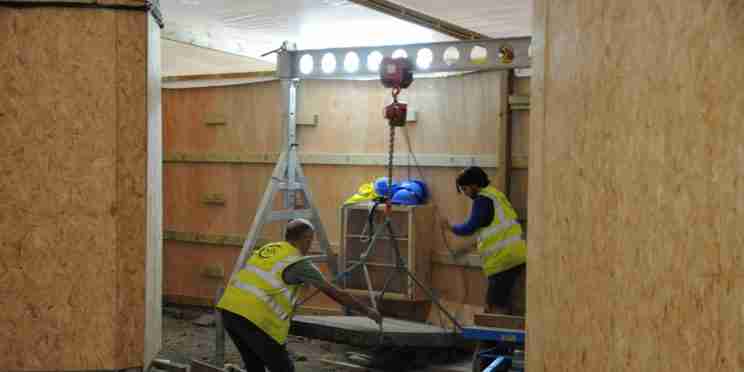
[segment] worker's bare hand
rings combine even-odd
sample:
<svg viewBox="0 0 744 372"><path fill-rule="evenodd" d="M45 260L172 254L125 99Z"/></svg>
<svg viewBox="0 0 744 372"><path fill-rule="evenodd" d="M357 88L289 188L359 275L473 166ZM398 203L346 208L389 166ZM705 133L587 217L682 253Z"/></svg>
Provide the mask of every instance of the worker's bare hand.
<svg viewBox="0 0 744 372"><path fill-rule="evenodd" d="M367 311L367 315L370 319L374 320L378 324L382 322L382 316L378 311L373 308L369 307Z"/></svg>
<svg viewBox="0 0 744 372"><path fill-rule="evenodd" d="M440 218L440 224L443 230L444 229L446 231L451 231L451 225L449 221L445 218Z"/></svg>

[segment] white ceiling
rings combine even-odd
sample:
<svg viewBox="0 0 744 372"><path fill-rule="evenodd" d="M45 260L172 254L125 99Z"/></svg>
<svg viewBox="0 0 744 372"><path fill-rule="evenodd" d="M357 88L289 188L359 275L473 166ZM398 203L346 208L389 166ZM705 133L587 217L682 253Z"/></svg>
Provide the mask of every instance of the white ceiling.
<svg viewBox="0 0 744 372"><path fill-rule="evenodd" d="M398 4L418 11L494 38L525 36L531 36L532 8L532 0L470 0L457 2L442 0L393 0Z"/></svg>
<svg viewBox="0 0 744 372"><path fill-rule="evenodd" d="M217 74L260 71L272 68L273 55L261 58L262 53L278 48L285 39L296 43L300 49L419 43L452 40L450 37L343 0L160 0L166 25L163 31L163 76L178 76L200 74ZM450 0L396 0L395 2L427 14L492 37L524 36L530 34L531 0L480 0L460 1L455 8ZM254 59L242 59L241 55L263 59L268 65ZM214 50L229 51L224 53Z"/></svg>

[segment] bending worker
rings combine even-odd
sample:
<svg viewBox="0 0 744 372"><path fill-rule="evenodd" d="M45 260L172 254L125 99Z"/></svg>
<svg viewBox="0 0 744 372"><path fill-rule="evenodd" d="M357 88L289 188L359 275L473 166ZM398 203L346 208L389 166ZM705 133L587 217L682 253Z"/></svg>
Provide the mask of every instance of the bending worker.
<svg viewBox="0 0 744 372"><path fill-rule="evenodd" d="M526 265L526 245L522 235L522 229L517 220L517 215L505 195L492 186L485 172L480 167L469 167L460 173L455 181L457 189L473 200L471 215L465 223L453 225L444 217L440 221L444 229L460 236L477 236L477 250L482 259L484 273L488 278L487 306L486 313L514 314L512 307L513 288L518 280L524 280L524 272ZM454 252L455 256L459 256L473 249L471 244L465 248Z"/></svg>
<svg viewBox="0 0 744 372"><path fill-rule="evenodd" d="M308 220L296 219L289 222L286 228L285 241L268 244L254 251L244 267L234 276L217 305L221 312L225 329L238 349L244 362L246 371L264 372L264 367L273 372L291 372L295 370L285 345L294 311L294 306L298 299L301 285L311 284L339 303L366 315L379 323L382 318L377 311L364 305L348 294L338 289L326 280L323 275L312 263L309 257L303 257L309 250L314 238L314 228Z"/></svg>

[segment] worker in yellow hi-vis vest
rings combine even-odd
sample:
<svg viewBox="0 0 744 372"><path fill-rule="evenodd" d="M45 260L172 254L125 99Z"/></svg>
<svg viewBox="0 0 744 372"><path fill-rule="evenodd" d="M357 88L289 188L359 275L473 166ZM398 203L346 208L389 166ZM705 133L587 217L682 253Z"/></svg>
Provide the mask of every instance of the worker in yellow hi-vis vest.
<svg viewBox="0 0 744 372"><path fill-rule="evenodd" d="M477 236L477 250L481 257L484 273L488 279L488 291L486 296L487 312L516 315L512 299L515 295L514 290L518 280L524 281L526 264L526 244L524 240L521 226L517 220L517 214L504 194L492 186L487 175L481 168L473 166L466 169L459 174L456 180L457 189L473 200L470 217L465 223L453 225L445 217L440 217L443 228L459 236ZM453 253L458 256L472 250L472 244Z"/></svg>
<svg viewBox="0 0 744 372"><path fill-rule="evenodd" d="M285 345L295 305L298 299L300 288L303 284L311 284L330 297L341 304L366 315L379 323L382 318L377 311L363 304L350 295L342 291L328 282L306 255L314 239L314 227L308 220L297 219L289 222L286 228L285 241L267 244L255 250L244 266L230 282L217 306L221 312L225 329L238 349L248 372L255 371L264 372L265 367L272 372L290 372L295 370Z"/></svg>

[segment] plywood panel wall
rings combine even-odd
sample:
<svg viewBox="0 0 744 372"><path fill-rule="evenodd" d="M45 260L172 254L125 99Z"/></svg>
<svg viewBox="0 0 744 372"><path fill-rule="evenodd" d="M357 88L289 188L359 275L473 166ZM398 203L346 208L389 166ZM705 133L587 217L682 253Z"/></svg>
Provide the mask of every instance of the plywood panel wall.
<svg viewBox="0 0 744 372"><path fill-rule="evenodd" d="M278 81L246 85L216 88L202 88L165 90L163 95L164 119L164 147L168 153L178 152L191 153L262 153L279 151L282 145L284 131L282 127L280 99L281 95Z"/></svg>
<svg viewBox="0 0 744 372"><path fill-rule="evenodd" d="M554 2L539 0L535 10L535 48L530 159L530 217L527 321L529 329L528 353L530 369L557 371L688 371L709 370L736 371L744 369L743 330L742 254L744 211L742 148L744 141L744 65L744 3L732 0L652 2L636 0L621 2L582 0Z"/></svg>
<svg viewBox="0 0 744 372"><path fill-rule="evenodd" d="M144 366L145 337L146 216L148 192L159 193L159 189L147 189L148 140L149 132L147 112L148 15L143 12L87 9L25 8L0 7L0 82L0 127L4 128L0 141L0 308L0 333L6 338L0 345L0 370L106 370Z"/></svg>
<svg viewBox="0 0 744 372"><path fill-rule="evenodd" d="M418 113L418 121L407 128L415 151L423 154L430 153L500 155L498 150L504 148L501 122L505 113L502 103L504 96L505 72L488 72L448 78L416 80L409 89L403 91L400 98ZM319 116L319 127L304 127L299 130L300 151L311 152L368 153L386 153L388 149L388 126L382 115L382 108L391 102L390 91L382 87L378 81L301 81L298 97L298 117L300 121L309 121L313 114ZM400 136L397 143L399 151L405 151L405 142Z"/></svg>
<svg viewBox="0 0 744 372"><path fill-rule="evenodd" d="M278 81L241 86L164 91L164 117L166 153L207 154L280 152L283 129L281 125ZM506 97L506 75L502 72L490 72L440 79L419 79L404 94L404 100L418 111L418 121L407 128L415 154L451 154L505 157L504 148ZM273 165L253 164L167 163L165 167L165 226L167 230L220 234L247 234L260 198L268 183ZM299 151L310 153L386 153L388 149L388 125L381 116L382 107L390 101L389 92L376 81L301 81L298 93L298 123L312 122L314 115L318 115L318 126L300 126L298 130ZM383 166L363 166L303 165L332 245L337 245L340 231L339 207L362 184L387 174ZM394 178L423 177L431 188L434 203L453 220L465 220L469 211L471 200L456 193L454 179L461 169L424 167L419 171L412 160L395 168ZM468 269L467 280L443 283L444 298L455 304L465 302L482 305L485 280L477 269L440 265L432 270L446 277ZM177 279L166 272L167 293L186 297L204 295L204 289L189 290L189 285L171 285L168 281ZM226 198L224 206L206 205L200 201L207 193L222 193ZM504 168L487 168L495 186L504 187ZM396 150L400 154L408 151L402 130L397 130ZM267 228L262 236L267 239L278 239L279 224ZM432 252L447 254L441 235L437 234ZM204 117L223 119L226 125L206 126ZM174 257L181 246L168 243L166 257ZM212 254L209 246L203 245L201 259ZM460 289L461 284L478 287L467 291ZM203 284L193 284L195 288L202 288Z"/></svg>

